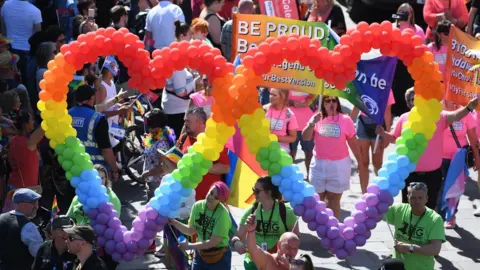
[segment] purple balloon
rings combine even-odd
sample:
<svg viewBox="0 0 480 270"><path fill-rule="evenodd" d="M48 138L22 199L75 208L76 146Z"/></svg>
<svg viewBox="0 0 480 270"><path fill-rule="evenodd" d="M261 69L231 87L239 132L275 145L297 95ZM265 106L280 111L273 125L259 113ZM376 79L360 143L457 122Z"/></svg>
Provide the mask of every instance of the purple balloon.
<svg viewBox="0 0 480 270"><path fill-rule="evenodd" d="M334 212L330 209L328 207L325 211L328 216L334 216Z"/></svg>
<svg viewBox="0 0 480 270"><path fill-rule="evenodd" d="M121 226L121 222L118 218L114 217L110 219L108 223L108 226L111 228L117 229L118 228Z"/></svg>
<svg viewBox="0 0 480 270"><path fill-rule="evenodd" d="M364 234L367 230L367 229L366 225L362 222L363 223L359 223L355 224L354 229L355 233L359 235L364 235Z"/></svg>
<svg viewBox="0 0 480 270"><path fill-rule="evenodd" d="M158 225L162 225L161 226L165 225L168 221L168 218L160 215L155 219L155 223Z"/></svg>
<svg viewBox="0 0 480 270"><path fill-rule="evenodd" d="M308 229L312 231L315 231L318 226L318 225L316 221L310 221L312 222L308 222Z"/></svg>
<svg viewBox="0 0 480 270"><path fill-rule="evenodd" d="M131 240L135 241L139 241L142 237L143 234L142 231L133 231L131 234Z"/></svg>
<svg viewBox="0 0 480 270"><path fill-rule="evenodd" d="M338 221L334 216L330 216L328 221L327 224L328 226L333 227L338 226Z"/></svg>
<svg viewBox="0 0 480 270"><path fill-rule="evenodd" d="M114 208L109 214L109 216L110 218L115 217L119 218L117 217L119 217L118 213Z"/></svg>
<svg viewBox="0 0 480 270"><path fill-rule="evenodd" d="M357 201L355 204L355 208L360 211L365 211L365 210L367 206L366 202L363 200L359 200L361 201Z"/></svg>
<svg viewBox="0 0 480 270"><path fill-rule="evenodd" d="M336 249L334 247L330 247L329 250L329 252L335 255L336 253Z"/></svg>
<svg viewBox="0 0 480 270"><path fill-rule="evenodd" d="M129 230L123 225L121 225L120 228L123 233L127 232Z"/></svg>
<svg viewBox="0 0 480 270"><path fill-rule="evenodd" d="M145 225L143 221L144 220L141 220L138 216L137 219L136 217L132 223L132 227L136 230L139 231L143 231L145 227Z"/></svg>
<svg viewBox="0 0 480 270"><path fill-rule="evenodd" d="M143 238L139 240L137 244L139 248L143 250L147 249L150 245L149 246L149 241L147 239Z"/></svg>
<svg viewBox="0 0 480 270"><path fill-rule="evenodd" d="M343 223L339 223L338 226L339 232L341 237L343 238L343 231L346 227Z"/></svg>
<svg viewBox="0 0 480 270"><path fill-rule="evenodd" d="M329 220L329 216L324 212L317 212L315 219L318 224L323 225L327 224L328 220Z"/></svg>
<svg viewBox="0 0 480 270"><path fill-rule="evenodd" d="M366 242L366 238L362 235L356 235L354 239L357 246L358 247L364 246Z"/></svg>
<svg viewBox="0 0 480 270"><path fill-rule="evenodd" d="M315 193L313 196L315 201L320 201L320 197L318 193Z"/></svg>
<svg viewBox="0 0 480 270"><path fill-rule="evenodd" d="M116 230L112 228L108 228L104 231L104 235L105 239L110 240L112 240L114 237L115 231Z"/></svg>
<svg viewBox="0 0 480 270"><path fill-rule="evenodd" d="M109 213L112 212L113 208L113 204L109 202L105 203L101 203L98 208L99 208L100 212L107 214L111 214Z"/></svg>
<svg viewBox="0 0 480 270"><path fill-rule="evenodd" d="M97 224L96 220L90 220L90 225L92 228Z"/></svg>
<svg viewBox="0 0 480 270"><path fill-rule="evenodd" d="M116 247L115 249L117 253L122 254L126 252L127 248L125 243L123 242L118 242L116 243Z"/></svg>
<svg viewBox="0 0 480 270"><path fill-rule="evenodd" d="M126 244L127 248L127 249L129 252L133 252L133 253L137 251L138 249L137 242L133 241L131 241Z"/></svg>
<svg viewBox="0 0 480 270"><path fill-rule="evenodd" d="M155 231L149 230L144 230L143 232L143 236L147 239L153 239L155 237L156 233Z"/></svg>
<svg viewBox="0 0 480 270"><path fill-rule="evenodd" d="M115 232L114 237L114 241L117 242L123 242L123 232L119 229L118 228Z"/></svg>
<svg viewBox="0 0 480 270"><path fill-rule="evenodd" d="M157 225L155 231L157 232L161 232L163 230L165 225Z"/></svg>
<svg viewBox="0 0 480 270"><path fill-rule="evenodd" d="M122 259L122 255L118 254L120 253L114 252L112 255L112 259L117 262L120 262Z"/></svg>
<svg viewBox="0 0 480 270"><path fill-rule="evenodd" d="M380 201L377 205L376 207L378 211L380 214L384 214L384 213L388 212L388 210L389 206L387 202Z"/></svg>
<svg viewBox="0 0 480 270"><path fill-rule="evenodd" d="M377 224L376 220L372 218L369 218L365 220L365 224L368 230L372 230L376 228Z"/></svg>
<svg viewBox="0 0 480 270"><path fill-rule="evenodd" d="M305 205L301 204L297 204L296 206L295 204L294 211L295 215L300 216L302 216L304 213L306 209Z"/></svg>
<svg viewBox="0 0 480 270"><path fill-rule="evenodd" d="M393 198L389 191L387 190L381 190L378 195L379 200L383 202L386 202L389 206L393 204Z"/></svg>
<svg viewBox="0 0 480 270"><path fill-rule="evenodd" d="M314 220L316 215L315 210L313 209L307 209L302 217L305 222L307 223Z"/></svg>
<svg viewBox="0 0 480 270"><path fill-rule="evenodd" d="M344 246L345 241L342 237L339 237L335 238L332 242L332 246L337 249L343 248Z"/></svg>
<svg viewBox="0 0 480 270"><path fill-rule="evenodd" d="M92 220L96 219L96 218L99 213L100 212L96 209L91 209L87 211L87 213L88 217Z"/></svg>
<svg viewBox="0 0 480 270"><path fill-rule="evenodd" d="M158 212L154 209L150 207L150 208L147 209L146 214L147 218L153 220L155 220L158 216Z"/></svg>
<svg viewBox="0 0 480 270"><path fill-rule="evenodd" d="M358 210L353 212L352 216L357 224L363 222L366 218L365 214L363 213L365 212L359 211Z"/></svg>
<svg viewBox="0 0 480 270"><path fill-rule="evenodd" d="M338 228L334 227L330 227L329 229L328 227L327 234L328 238L332 240L338 237L339 236L339 232Z"/></svg>
<svg viewBox="0 0 480 270"><path fill-rule="evenodd" d="M139 256L140 257L144 255L145 254L145 250L139 249L138 249L136 253L135 251L136 256Z"/></svg>
<svg viewBox="0 0 480 270"><path fill-rule="evenodd" d="M146 223L145 221L145 230L149 230L154 231L156 230L156 228L157 225L154 220L150 219L147 219Z"/></svg>
<svg viewBox="0 0 480 270"><path fill-rule="evenodd" d="M373 218L375 217L379 214L377 208L374 206L370 206L366 209L365 213L368 218Z"/></svg>
<svg viewBox="0 0 480 270"><path fill-rule="evenodd" d="M365 238L368 239L371 237L371 231L369 230L367 230L364 235Z"/></svg>
<svg viewBox="0 0 480 270"><path fill-rule="evenodd" d="M108 240L105 244L105 251L109 254L111 254L115 252L116 244L113 240Z"/></svg>
<svg viewBox="0 0 480 270"><path fill-rule="evenodd" d="M375 206L379 201L378 197L376 196L378 195L372 194L368 194L365 201L366 201L367 205L371 207L371 206Z"/></svg>
<svg viewBox="0 0 480 270"><path fill-rule="evenodd" d="M97 238L97 244L101 247L103 247L105 245L106 241L106 239L104 237L100 236Z"/></svg>
<svg viewBox="0 0 480 270"><path fill-rule="evenodd" d="M357 252L357 249L353 249L351 250L347 250L349 256L355 256Z"/></svg>
<svg viewBox="0 0 480 270"><path fill-rule="evenodd" d="M133 253L130 252L126 252L122 255L122 259L126 261L132 261L134 258L135 257Z"/></svg>
<svg viewBox="0 0 480 270"><path fill-rule="evenodd" d="M344 245L346 250L348 251L355 250L357 246L356 242L353 240L349 240L351 239L347 240L346 240Z"/></svg>
<svg viewBox="0 0 480 270"><path fill-rule="evenodd" d="M377 185L372 183L373 184L369 184L367 188L367 192L370 193L377 195L380 191L380 189Z"/></svg>
<svg viewBox="0 0 480 270"><path fill-rule="evenodd" d="M145 208L141 210L140 210L138 214L138 216L141 220L145 220L147 219L146 214L146 210Z"/></svg>
<svg viewBox="0 0 480 270"><path fill-rule="evenodd" d="M355 224L355 221L353 217L348 217L344 219L344 223L346 227L351 227L352 229Z"/></svg>
<svg viewBox="0 0 480 270"><path fill-rule="evenodd" d="M325 237L326 238L322 238L321 241L322 246L327 249L329 248L331 244L331 240L329 238Z"/></svg>
<svg viewBox="0 0 480 270"><path fill-rule="evenodd" d="M306 208L314 208L317 201L313 196L308 196L310 197L305 197L303 203L304 204Z"/></svg>
<svg viewBox="0 0 480 270"><path fill-rule="evenodd" d="M105 231L107 227L104 225L100 224L96 224L93 229L94 229L95 233L99 236L103 236L104 235L104 231Z"/></svg>
<svg viewBox="0 0 480 270"><path fill-rule="evenodd" d="M343 235L345 239L350 240L348 239L353 239L355 237L355 233L354 229L350 227L346 227L343 231Z"/></svg>
<svg viewBox="0 0 480 270"><path fill-rule="evenodd" d="M101 213L97 215L96 220L97 224L101 224L106 225L108 222L110 217L108 217L110 216L104 213Z"/></svg>
<svg viewBox="0 0 480 270"><path fill-rule="evenodd" d="M364 200L366 199L367 193L366 193L362 194L362 195L361 199Z"/></svg>
<svg viewBox="0 0 480 270"><path fill-rule="evenodd" d="M131 236L132 232L128 231L124 233L124 238L123 236L124 242L125 242L127 243L131 241Z"/></svg>
<svg viewBox="0 0 480 270"><path fill-rule="evenodd" d="M317 226L316 230L317 234L320 238L324 238L328 235L327 234L328 227L324 225L321 225Z"/></svg>
<svg viewBox="0 0 480 270"><path fill-rule="evenodd" d="M377 223L381 221L382 221L382 216L381 215L377 215L374 219L375 219Z"/></svg>
<svg viewBox="0 0 480 270"><path fill-rule="evenodd" d="M335 254L337 257L337 258L342 260L347 258L348 254L348 252L344 249L338 249Z"/></svg>
<svg viewBox="0 0 480 270"><path fill-rule="evenodd" d="M327 210L326 209L326 204L322 201L318 201L315 206L315 210L318 212Z"/></svg>

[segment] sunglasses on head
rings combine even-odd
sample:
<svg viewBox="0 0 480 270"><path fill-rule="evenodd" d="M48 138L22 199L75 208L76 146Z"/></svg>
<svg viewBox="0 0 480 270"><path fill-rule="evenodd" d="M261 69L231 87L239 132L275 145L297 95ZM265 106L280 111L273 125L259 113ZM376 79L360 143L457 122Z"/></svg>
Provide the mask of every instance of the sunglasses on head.
<svg viewBox="0 0 480 270"><path fill-rule="evenodd" d="M77 240L79 241L83 241L85 240L80 237L78 237L74 235L70 235L69 237L68 235L68 239L72 242Z"/></svg>
<svg viewBox="0 0 480 270"><path fill-rule="evenodd" d="M264 191L259 189L253 188L252 187L252 192L256 195L257 195L261 192Z"/></svg>
<svg viewBox="0 0 480 270"><path fill-rule="evenodd" d="M324 102L327 103L337 103L337 100L334 98L327 98L329 99L325 99Z"/></svg>
<svg viewBox="0 0 480 270"><path fill-rule="evenodd" d="M409 185L409 187L414 188L426 189L427 187L427 185L425 183L421 182L411 182Z"/></svg>

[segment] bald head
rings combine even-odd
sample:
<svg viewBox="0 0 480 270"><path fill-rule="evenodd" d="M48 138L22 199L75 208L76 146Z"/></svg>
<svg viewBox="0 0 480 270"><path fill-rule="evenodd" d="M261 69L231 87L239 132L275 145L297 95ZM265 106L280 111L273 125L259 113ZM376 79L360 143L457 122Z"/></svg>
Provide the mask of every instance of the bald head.
<svg viewBox="0 0 480 270"><path fill-rule="evenodd" d="M291 232L284 232L286 233L282 234L279 240L279 242L289 242L290 240L295 241L300 241L299 237L295 234Z"/></svg>
<svg viewBox="0 0 480 270"><path fill-rule="evenodd" d="M254 4L252 0L241 0L238 5L238 13L241 14L253 14L254 12Z"/></svg>
<svg viewBox="0 0 480 270"><path fill-rule="evenodd" d="M299 237L295 234L291 232L287 232L283 234L282 234L278 242L277 247L278 247L277 251L278 255L283 256L285 256L290 259L291 258L295 258L298 252L299 247L300 245L300 241Z"/></svg>

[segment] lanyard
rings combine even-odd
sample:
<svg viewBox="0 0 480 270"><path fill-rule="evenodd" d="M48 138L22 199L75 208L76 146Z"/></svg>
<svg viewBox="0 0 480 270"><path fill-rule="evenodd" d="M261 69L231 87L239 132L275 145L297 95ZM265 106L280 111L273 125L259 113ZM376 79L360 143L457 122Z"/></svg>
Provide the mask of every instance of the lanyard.
<svg viewBox="0 0 480 270"><path fill-rule="evenodd" d="M203 240L206 241L206 231L208 226L206 216L206 212L207 208L206 201L205 202L204 216L205 219L202 226L203 236ZM214 210L211 216L210 215L210 219L213 219L213 217L218 207L218 203Z"/></svg>
<svg viewBox="0 0 480 270"><path fill-rule="evenodd" d="M413 214L411 210L409 226L410 227L408 233L408 240L411 240L412 234L413 236L414 231L416 231L417 226L425 214L426 212L426 208L424 212L417 221L415 225L416 226L412 226L412 222Z"/></svg>
<svg viewBox="0 0 480 270"><path fill-rule="evenodd" d="M265 227L263 225L263 206L262 204L260 214L261 218L262 230L264 240L265 242L266 234L268 233L270 226L273 214L275 209L276 201L274 201L274 204L271 210L271 213L268 222L266 230Z"/></svg>

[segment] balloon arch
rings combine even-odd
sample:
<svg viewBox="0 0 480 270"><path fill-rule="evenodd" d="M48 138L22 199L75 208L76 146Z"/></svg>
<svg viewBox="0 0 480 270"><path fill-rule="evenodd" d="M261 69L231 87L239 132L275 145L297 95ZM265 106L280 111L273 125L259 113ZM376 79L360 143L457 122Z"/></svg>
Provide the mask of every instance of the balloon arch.
<svg viewBox="0 0 480 270"><path fill-rule="evenodd" d="M319 40L313 40L306 36L291 35L268 39L257 47L250 49L244 57L241 65L236 68L225 60L220 51L198 41L173 43L168 47L152 52L153 59L138 37L124 28L116 31L112 28L102 29L78 37L78 41L62 46L61 52L50 62L41 82L38 106L43 120L41 125L57 154L59 160L98 236L98 244L117 261L124 260L128 261L143 254L152 242L157 232L163 229L168 217L175 218L181 205L201 181L219 155L228 139L235 131L234 124L238 124L248 144L249 151L255 155L262 168L268 172L286 200L291 202L296 215L301 216L311 230L317 232L323 246L341 259L354 254L357 247L363 246L399 191L405 186L405 180L417 162L435 131L442 107L439 101L443 95L442 75L419 35L415 36L411 28L401 31L388 22L370 24L360 22L357 27L340 38L340 43L331 51L321 45ZM341 223L333 216L333 212L320 201L313 186L306 182L298 167L292 164L292 158L280 147L275 135L270 134L270 125L257 99L257 86L261 81L261 75L269 72L272 66L280 64L285 59L291 62L297 61L313 70L317 78L321 78L338 89L343 89L347 82L355 78L356 65L362 53L369 52L372 48L379 49L383 55L397 57L404 62L415 82L415 104L396 143L396 153L392 153L359 201L355 205L356 210ZM190 67L211 78L215 102L212 106L212 116L207 122L205 131L178 164L178 168L166 178L155 192L155 196L138 214L132 224L131 231L122 225L93 166L90 159L71 124L72 119L67 110L66 95L75 71L81 69L85 63L95 62L98 56L116 55L128 69L130 77L129 87L139 89L142 93L165 86L166 79L171 77L174 71Z"/></svg>

